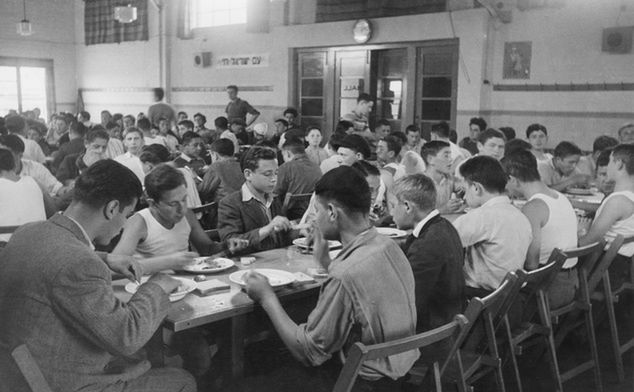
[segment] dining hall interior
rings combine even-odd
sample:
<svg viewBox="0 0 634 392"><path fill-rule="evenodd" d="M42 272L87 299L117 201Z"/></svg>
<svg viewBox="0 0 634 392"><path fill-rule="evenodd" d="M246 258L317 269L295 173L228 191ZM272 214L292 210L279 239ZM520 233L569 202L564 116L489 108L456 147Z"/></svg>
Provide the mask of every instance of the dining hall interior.
<svg viewBox="0 0 634 392"><path fill-rule="evenodd" d="M3 0L0 4L0 391L322 391L632 391L634 387L634 72L634 0Z"/></svg>

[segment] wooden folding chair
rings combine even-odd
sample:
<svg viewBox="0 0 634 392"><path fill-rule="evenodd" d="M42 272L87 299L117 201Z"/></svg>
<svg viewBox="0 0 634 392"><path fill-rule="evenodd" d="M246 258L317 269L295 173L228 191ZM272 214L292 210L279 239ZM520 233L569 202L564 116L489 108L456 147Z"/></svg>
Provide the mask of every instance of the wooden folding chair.
<svg viewBox="0 0 634 392"><path fill-rule="evenodd" d="M363 362L386 357L412 350L423 348L442 341L449 340L457 341L461 340L461 335L466 332L468 324L466 317L462 315L457 315L453 321L445 325L429 331L409 337L383 343L367 346L359 342L355 343L349 351L345 364L341 371L332 392L349 392L353 386ZM441 372L439 363L436 360L433 364L433 371L435 384L437 392L441 392ZM450 361L452 357L456 354L457 346L455 346L448 354L444 362Z"/></svg>
<svg viewBox="0 0 634 392"><path fill-rule="evenodd" d="M464 314L469 322L469 334L459 344L455 363L446 362L446 366L452 366L448 368L441 368L441 373L446 381L457 383L459 391L463 392L468 391L468 387L488 373L494 371L498 388L501 392L505 391L501 362L496 335L496 330L503 324L509 308L518 294L522 284L515 272L509 272L498 288L492 293L482 299L475 297L470 300ZM484 326L484 335L473 329L481 322Z"/></svg>
<svg viewBox="0 0 634 392"><path fill-rule="evenodd" d="M40 369L31 354L28 348L24 343L14 349L11 354L16 364L30 388L34 392L52 392L52 391Z"/></svg>
<svg viewBox="0 0 634 392"><path fill-rule="evenodd" d="M634 291L634 262L630 261L630 280L623 283L620 287L613 289L611 283L608 269L605 270L602 277L603 287L603 295L600 299L605 300L607 309L612 348L616 366L618 378L619 382L623 382L625 378L622 355L634 347L634 337L621 344L617 324L614 303L618 302L622 293L626 291ZM623 240L623 245L634 242L634 236ZM593 299L597 299L597 296L593 296Z"/></svg>
<svg viewBox="0 0 634 392"><path fill-rule="evenodd" d="M203 214L199 220L203 229L206 230L215 229L217 225L217 218L218 202L211 202L191 209L194 214Z"/></svg>
<svg viewBox="0 0 634 392"><path fill-rule="evenodd" d="M291 220L301 218L305 212L308 207L312 193L294 194L286 193L283 203L282 208L282 215L287 217ZM291 216L288 216L290 210L292 212Z"/></svg>
<svg viewBox="0 0 634 392"><path fill-rule="evenodd" d="M556 325L554 334L556 347L560 346L564 338L572 331L584 325L590 345L591 358L560 374L558 384L567 381L588 370L593 369L596 390L600 392L603 390L592 310L591 294L595 291L605 272L614 259L623 241L623 237L617 236L610 246L604 253L605 241L572 250L564 251L568 257L579 257L577 268L579 280L579 288L573 302L560 308L551 310L550 314L554 325ZM583 319L579 318L579 313L583 315Z"/></svg>
<svg viewBox="0 0 634 392"><path fill-rule="evenodd" d="M520 291L521 295L516 298L516 301L524 300L524 308L520 326L511 331L508 319L505 319L505 327L510 338L510 357L518 389L521 392L522 386L516 355L521 355L524 347L523 343L533 341L537 336L545 339L547 345L553 378L557 383L557 391L562 391L562 387L559 381L559 370L550 315L548 299L548 291L557 274L561 269L567 258L566 254L555 248L551 254L547 263L541 268L528 272L517 270L519 280L525 284Z"/></svg>
<svg viewBox="0 0 634 392"><path fill-rule="evenodd" d="M0 234L11 234L17 230L20 226L0 226ZM7 243L6 241L0 241L0 248L3 248Z"/></svg>

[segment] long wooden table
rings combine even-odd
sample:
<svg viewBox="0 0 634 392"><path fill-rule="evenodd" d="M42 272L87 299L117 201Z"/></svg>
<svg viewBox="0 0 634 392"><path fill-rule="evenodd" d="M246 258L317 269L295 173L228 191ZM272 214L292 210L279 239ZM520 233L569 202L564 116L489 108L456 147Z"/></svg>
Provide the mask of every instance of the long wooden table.
<svg viewBox="0 0 634 392"><path fill-rule="evenodd" d="M229 275L236 271L244 269L270 268L283 270L294 273L301 272L308 274L308 269L318 267L311 254L303 254L295 245L287 248L275 249L252 254L257 259L252 265L244 266L235 258L236 266L220 273L207 275L208 279L217 279L230 284L230 291L215 294L203 297L194 292L190 293L182 300L172 303L164 323L165 327L175 332L183 331L192 328L225 320L230 320L230 349L231 373L233 377L239 377L243 374L244 362L244 349L247 326L247 316L254 311L256 305L240 287L229 280ZM315 298L324 279L317 279L311 283L297 283L275 290L283 304L304 298ZM132 295L125 291L126 280L118 280L113 282L115 293L120 299L127 301ZM179 273L175 276L193 279L195 275Z"/></svg>

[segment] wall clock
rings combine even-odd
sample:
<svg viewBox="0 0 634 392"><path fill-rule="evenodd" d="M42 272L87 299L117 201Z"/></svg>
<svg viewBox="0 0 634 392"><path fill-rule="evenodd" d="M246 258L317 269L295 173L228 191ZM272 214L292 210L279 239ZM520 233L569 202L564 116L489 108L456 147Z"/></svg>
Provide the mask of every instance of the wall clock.
<svg viewBox="0 0 634 392"><path fill-rule="evenodd" d="M372 27L368 19L360 19L355 22L353 29L353 38L355 42L360 43L365 43L371 38L372 32Z"/></svg>

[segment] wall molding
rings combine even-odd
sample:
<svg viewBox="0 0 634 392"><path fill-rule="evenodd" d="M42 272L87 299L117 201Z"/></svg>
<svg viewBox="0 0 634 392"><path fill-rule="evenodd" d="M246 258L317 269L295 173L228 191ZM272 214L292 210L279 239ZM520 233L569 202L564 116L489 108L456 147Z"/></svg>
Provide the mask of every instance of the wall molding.
<svg viewBox="0 0 634 392"><path fill-rule="evenodd" d="M120 93L141 93L152 92L154 88L148 87L87 87L78 89L82 92L97 92ZM172 87L170 91L175 92L226 92L226 86L211 86L209 87ZM239 86L239 91L260 92L269 92L274 91L274 85L267 85L265 86Z"/></svg>
<svg viewBox="0 0 634 392"><path fill-rule="evenodd" d="M550 84L493 84L493 90L496 91L535 92L581 92L604 91L634 91L634 83L628 83L623 82L619 83L580 83L558 84L559 83Z"/></svg>
<svg viewBox="0 0 634 392"><path fill-rule="evenodd" d="M623 118L632 119L634 116L631 112L620 112L576 111L549 111L527 110L457 110L457 115L470 116L530 116L577 118L606 118L610 119L615 118Z"/></svg>

